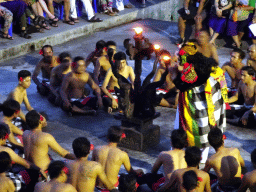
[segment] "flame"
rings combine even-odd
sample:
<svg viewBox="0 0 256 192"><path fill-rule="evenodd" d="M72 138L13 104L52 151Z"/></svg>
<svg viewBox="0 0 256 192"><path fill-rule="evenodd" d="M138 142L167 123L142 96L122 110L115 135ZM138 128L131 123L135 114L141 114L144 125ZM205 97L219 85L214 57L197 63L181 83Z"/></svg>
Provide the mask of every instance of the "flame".
<svg viewBox="0 0 256 192"><path fill-rule="evenodd" d="M169 56L163 56L163 60L167 61L171 59Z"/></svg>
<svg viewBox="0 0 256 192"><path fill-rule="evenodd" d="M155 50L159 50L160 49L160 45L156 44L155 43L154 48Z"/></svg>
<svg viewBox="0 0 256 192"><path fill-rule="evenodd" d="M136 34L141 34L143 31L144 30L140 27L135 27L137 28L132 28L134 29Z"/></svg>

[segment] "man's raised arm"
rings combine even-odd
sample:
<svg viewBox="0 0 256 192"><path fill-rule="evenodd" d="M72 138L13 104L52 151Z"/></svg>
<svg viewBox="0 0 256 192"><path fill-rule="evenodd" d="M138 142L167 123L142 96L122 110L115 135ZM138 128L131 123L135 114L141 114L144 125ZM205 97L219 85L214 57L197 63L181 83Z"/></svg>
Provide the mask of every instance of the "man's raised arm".
<svg viewBox="0 0 256 192"><path fill-rule="evenodd" d="M41 61L37 64L35 69L32 75L32 79L37 86L40 86L40 82L37 77L38 77L38 76L40 73L42 65L42 60L39 60Z"/></svg>

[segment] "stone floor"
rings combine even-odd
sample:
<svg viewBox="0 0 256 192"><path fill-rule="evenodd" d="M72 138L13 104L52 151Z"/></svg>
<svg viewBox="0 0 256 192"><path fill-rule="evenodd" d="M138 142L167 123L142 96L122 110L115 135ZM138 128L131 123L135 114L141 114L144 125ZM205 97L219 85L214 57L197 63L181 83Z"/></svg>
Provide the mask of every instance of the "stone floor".
<svg viewBox="0 0 256 192"><path fill-rule="evenodd" d="M106 144L106 133L108 128L112 125L120 125L120 122L114 119L113 116L104 112L100 112L95 116L76 116L70 117L60 109L53 106L48 102L46 98L41 96L37 93L35 84L33 82L28 90L28 97L31 104L37 111L45 111L49 117L49 124L45 131L51 133L62 146L72 152L72 148L71 144L74 139L80 136L86 136L95 145L99 145ZM156 20L148 19L131 23L107 30L94 33L92 36L78 38L71 41L54 47L54 54L57 55L63 51L67 51L71 53L73 57L78 56L82 56L86 57L95 47L95 43L100 39L104 39L105 41L112 40L116 41L118 51L124 51L123 42L124 38L131 38L134 34L132 28L138 26L142 26L144 30L144 35L150 39L152 43L159 43L161 47L168 50L173 54L178 48L172 43L173 39L177 38L177 34L171 34L177 27L172 23ZM161 116L154 121L154 124L159 125L161 130L161 139L159 145L150 148L143 152L124 149L129 154L133 168L141 168L146 172L150 171L154 162L161 151L170 150L170 134L173 129L176 110L168 108L157 107L156 110L160 112ZM17 72L22 69L26 69L32 72L36 64L41 57L37 52L34 52L5 62L0 64L1 68L0 73L0 103L6 99L7 95L17 84ZM255 142L256 131L253 129L246 129L228 125L227 126L225 145L228 147L236 147L240 150L249 171L253 169L250 160L250 154L255 147L256 141ZM218 48L220 65L229 60L230 56L229 54L231 50L227 48ZM149 61L143 61L143 72L142 76L145 77L152 68L153 59ZM92 71L94 66L90 65L87 71ZM61 158L53 153L53 157L57 159ZM129 65L133 65L133 61L128 61ZM214 153L213 149L210 149L210 155ZM125 172L123 167L120 172ZM227 79L229 84L230 79Z"/></svg>

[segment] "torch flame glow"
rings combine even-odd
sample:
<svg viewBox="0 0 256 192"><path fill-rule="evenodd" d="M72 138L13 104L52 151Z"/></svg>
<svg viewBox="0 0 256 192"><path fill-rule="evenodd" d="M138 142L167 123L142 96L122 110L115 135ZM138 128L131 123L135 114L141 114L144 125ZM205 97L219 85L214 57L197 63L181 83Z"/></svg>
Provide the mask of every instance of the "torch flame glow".
<svg viewBox="0 0 256 192"><path fill-rule="evenodd" d="M132 28L134 29L136 34L141 34L143 31L144 30L140 27L135 27L137 28Z"/></svg>
<svg viewBox="0 0 256 192"><path fill-rule="evenodd" d="M163 60L167 61L171 59L169 56L163 56Z"/></svg>
<svg viewBox="0 0 256 192"><path fill-rule="evenodd" d="M155 44L154 47L155 50L159 50L160 48L161 47L157 44Z"/></svg>

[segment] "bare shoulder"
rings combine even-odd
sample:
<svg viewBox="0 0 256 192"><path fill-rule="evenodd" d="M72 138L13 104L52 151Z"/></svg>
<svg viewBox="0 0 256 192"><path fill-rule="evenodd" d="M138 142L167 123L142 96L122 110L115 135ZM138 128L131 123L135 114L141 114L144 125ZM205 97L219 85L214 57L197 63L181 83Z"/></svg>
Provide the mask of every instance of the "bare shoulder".
<svg viewBox="0 0 256 192"><path fill-rule="evenodd" d="M44 187L48 184L44 182L38 182L35 186L35 191L42 191L40 190L44 189Z"/></svg>

